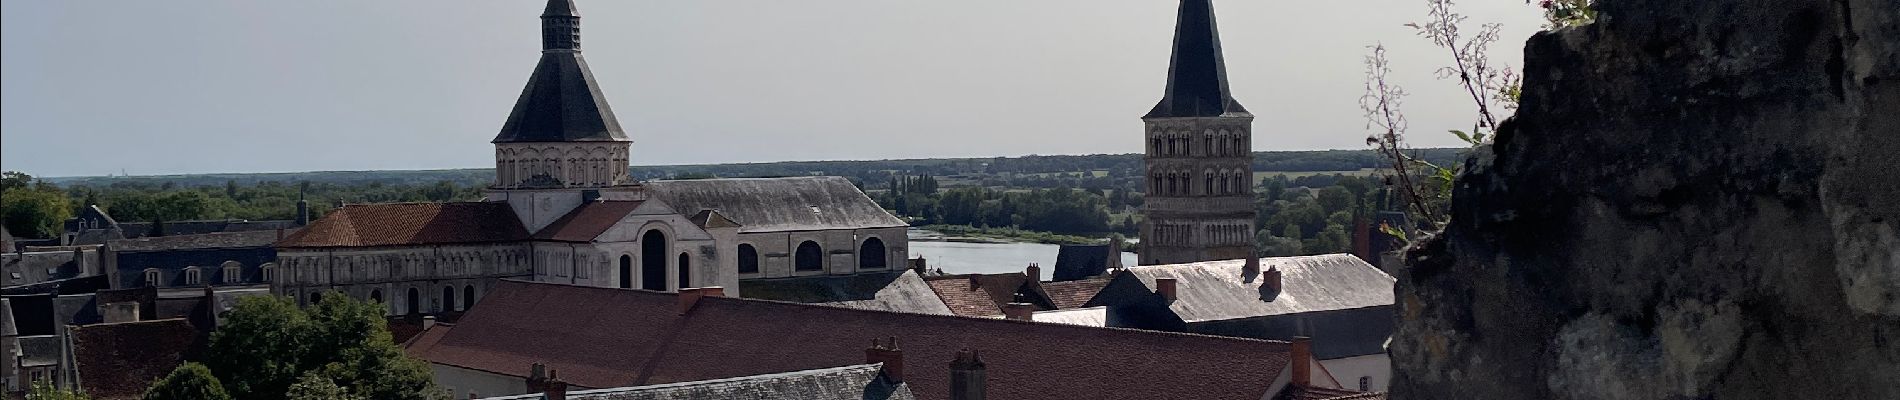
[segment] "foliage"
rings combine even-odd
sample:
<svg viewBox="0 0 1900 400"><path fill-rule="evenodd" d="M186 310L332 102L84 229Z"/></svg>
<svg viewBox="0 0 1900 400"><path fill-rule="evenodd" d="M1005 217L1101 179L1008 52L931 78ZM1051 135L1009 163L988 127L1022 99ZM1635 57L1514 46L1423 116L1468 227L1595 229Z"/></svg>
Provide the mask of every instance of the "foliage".
<svg viewBox="0 0 1900 400"><path fill-rule="evenodd" d="M345 295L325 296L307 311L299 308L289 299L274 297L250 297L242 299L224 320L225 324L213 333L207 363L223 379L236 399L280 398L305 375L315 374L340 387L349 388L350 395L379 399L429 399L439 394L434 388L426 365L403 354L390 337L380 305L351 299Z"/></svg>
<svg viewBox="0 0 1900 400"><path fill-rule="evenodd" d="M143 400L227 400L231 398L219 381L203 364L188 362L176 368L165 377L156 382L146 390L142 397Z"/></svg>
<svg viewBox="0 0 1900 400"><path fill-rule="evenodd" d="M1594 7L1594 0L1538 0L1539 7L1544 10L1546 22L1545 28L1550 29L1583 25L1595 22L1597 12Z"/></svg>
<svg viewBox="0 0 1900 400"><path fill-rule="evenodd" d="M1102 240L1092 237L1056 234L1052 233L1032 231L1003 227L979 228L966 225L927 225L919 228L952 236L986 238L1049 244L1100 244Z"/></svg>
<svg viewBox="0 0 1900 400"><path fill-rule="evenodd" d="M286 394L285 399L290 400L368 400L364 397L352 394L329 379L315 372L302 375L296 383L291 386Z"/></svg>
<svg viewBox="0 0 1900 400"><path fill-rule="evenodd" d="M56 387L45 381L38 381L33 383L31 387L25 395L25 400L87 400L90 398L82 393L77 391L62 389Z"/></svg>
<svg viewBox="0 0 1900 400"><path fill-rule="evenodd" d="M57 237L63 232L62 223L71 217L73 208L67 195L52 184L20 172L8 171L0 174L0 218L9 232L16 236L43 238Z"/></svg>

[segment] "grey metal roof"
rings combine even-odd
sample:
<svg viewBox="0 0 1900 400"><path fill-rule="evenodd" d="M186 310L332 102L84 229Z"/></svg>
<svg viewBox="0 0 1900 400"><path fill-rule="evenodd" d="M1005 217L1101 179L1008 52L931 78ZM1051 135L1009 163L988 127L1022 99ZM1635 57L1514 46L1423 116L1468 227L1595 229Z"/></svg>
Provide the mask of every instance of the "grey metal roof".
<svg viewBox="0 0 1900 400"><path fill-rule="evenodd" d="M1089 326L1107 327L1108 312L1107 307L1087 307L1035 312L1031 316L1033 321Z"/></svg>
<svg viewBox="0 0 1900 400"><path fill-rule="evenodd" d="M628 141L578 48L578 15L569 0L551 0L544 11L543 20L544 50L537 65L505 123L493 143L619 141ZM552 39L563 35L563 40L557 45Z"/></svg>
<svg viewBox="0 0 1900 400"><path fill-rule="evenodd" d="M1152 290L1156 278L1177 278L1177 299L1168 306L1185 322L1215 321L1265 316L1354 309L1394 304L1394 278L1354 256L1345 254L1312 256L1261 258L1261 271L1276 268L1282 272L1283 290L1274 297L1263 289L1260 274L1243 274L1245 260L1228 260L1178 264L1130 267L1125 270Z"/></svg>
<svg viewBox="0 0 1900 400"><path fill-rule="evenodd" d="M952 315L951 311L926 282L913 271L905 270L893 272L861 274L849 276L822 276L761 280L744 280L739 283L741 296L747 298L840 306L850 308L939 315Z"/></svg>
<svg viewBox="0 0 1900 400"><path fill-rule="evenodd" d="M646 400L699 399L757 400L776 399L832 400L910 400L914 398L908 386L901 382L892 382L880 377L881 363L721 379L645 386L571 391L565 397L571 400ZM523 400L544 398L541 393L487 398L491 400Z"/></svg>
<svg viewBox="0 0 1900 400"><path fill-rule="evenodd" d="M1052 279L1056 281L1072 281L1105 274L1108 267L1110 254L1109 245L1060 245ZM1119 252L1115 252L1115 256L1120 257Z"/></svg>
<svg viewBox="0 0 1900 400"><path fill-rule="evenodd" d="M706 209L716 210L741 226L740 232L762 232L903 227L909 225L887 212L844 177L820 177L758 178L737 178L646 182L650 192L683 214L690 215Z"/></svg>
<svg viewBox="0 0 1900 400"><path fill-rule="evenodd" d="M1210 0L1182 0L1179 9L1165 97L1143 118L1234 116L1252 116L1231 95L1227 81L1220 41Z"/></svg>

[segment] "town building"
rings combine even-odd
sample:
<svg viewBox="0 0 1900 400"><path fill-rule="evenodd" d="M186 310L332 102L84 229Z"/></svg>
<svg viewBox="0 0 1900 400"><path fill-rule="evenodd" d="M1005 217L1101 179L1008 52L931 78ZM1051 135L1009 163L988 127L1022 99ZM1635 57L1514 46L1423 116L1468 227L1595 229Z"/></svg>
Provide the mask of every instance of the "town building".
<svg viewBox="0 0 1900 400"><path fill-rule="evenodd" d="M1100 318L1106 326L1279 340L1304 337L1314 338L1313 355L1350 389L1382 391L1390 382L1390 360L1384 347L1394 331L1394 278L1355 256L1346 254L1313 256L1262 258L1255 264L1247 259L1130 267L1122 271L1085 306L1106 308ZM1051 315L1038 320L1063 321L1087 320L1085 315Z"/></svg>
<svg viewBox="0 0 1900 400"><path fill-rule="evenodd" d="M199 288L207 286L240 286L268 284L275 270L276 252L274 243L296 228L287 230L279 229L159 236L112 240L102 247L105 254L105 270L114 288L154 287L159 288Z"/></svg>
<svg viewBox="0 0 1900 400"><path fill-rule="evenodd" d="M866 364L711 380L640 386L569 391L566 383L559 380L555 370L548 370L548 376L532 376L528 378L531 394L484 398L484 400L691 400L695 399L760 400L794 399L807 400L911 400L916 399L902 380L901 370L891 370L882 362Z"/></svg>
<svg viewBox="0 0 1900 400"><path fill-rule="evenodd" d="M540 60L499 133L493 138L496 176L484 202L346 205L276 244L282 272L272 275L278 291L306 303L328 291L387 303L391 314L452 313L468 309L499 279L514 278L582 285L666 291L717 286L738 297L748 280L902 272L907 248L906 223L888 213L844 177L748 178L639 182L629 175L631 144L583 60L579 44L579 16L571 0L549 0L542 15L542 50Z"/></svg>
<svg viewBox="0 0 1900 400"><path fill-rule="evenodd" d="M297 220L277 220L255 221L233 219L137 222L119 222L98 205L88 204L79 214L63 223L63 232L59 243L63 246L104 244L111 240L140 238L152 236L193 235L199 234L231 232L270 231L285 229L293 229L301 226L308 221L308 203L300 199L297 204Z"/></svg>
<svg viewBox="0 0 1900 400"><path fill-rule="evenodd" d="M1323 366L1306 356L1308 343L1042 323L1010 319L916 314L724 297L718 288L689 289L678 294L510 280L503 280L454 326L438 325L405 344L408 353L431 363L438 385L457 389L451 396L527 394L536 362L560 373L560 378L576 389L642 386L781 373L868 363L857 355L877 355L887 371L901 361L902 379L918 399L984 398L1001 400L1058 398L1119 399L1195 398L1259 400L1305 385L1338 388ZM869 354L866 343L898 353Z"/></svg>
<svg viewBox="0 0 1900 400"><path fill-rule="evenodd" d="M1183 0L1180 4L1165 95L1144 118L1146 186L1139 263L1145 265L1248 258L1253 256L1255 214L1251 157L1252 115L1232 97L1228 83L1211 0Z"/></svg>

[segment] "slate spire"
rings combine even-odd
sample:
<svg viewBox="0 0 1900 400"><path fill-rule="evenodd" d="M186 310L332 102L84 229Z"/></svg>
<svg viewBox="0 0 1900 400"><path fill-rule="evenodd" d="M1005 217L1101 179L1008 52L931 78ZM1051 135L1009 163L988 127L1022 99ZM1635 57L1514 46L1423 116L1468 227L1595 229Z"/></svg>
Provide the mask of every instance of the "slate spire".
<svg viewBox="0 0 1900 400"><path fill-rule="evenodd" d="M493 143L578 142L628 141L580 53L579 40L579 16L572 0L550 0L541 16L543 47L542 56L510 115Z"/></svg>
<svg viewBox="0 0 1900 400"><path fill-rule="evenodd" d="M1252 116L1231 95L1228 85L1220 41L1210 0L1181 0L1179 10L1166 91L1163 98L1144 118L1235 116Z"/></svg>

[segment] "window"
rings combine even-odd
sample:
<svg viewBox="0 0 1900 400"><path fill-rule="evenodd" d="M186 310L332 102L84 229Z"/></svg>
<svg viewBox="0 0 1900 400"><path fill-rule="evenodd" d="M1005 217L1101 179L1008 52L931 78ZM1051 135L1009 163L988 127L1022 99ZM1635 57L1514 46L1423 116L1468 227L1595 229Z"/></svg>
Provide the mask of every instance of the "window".
<svg viewBox="0 0 1900 400"><path fill-rule="evenodd" d="M203 283L200 269L196 267L189 267L184 270L184 284L188 287L200 286Z"/></svg>
<svg viewBox="0 0 1900 400"><path fill-rule="evenodd" d="M691 283L690 256L686 253L680 253L678 256L677 271L677 288L682 289L692 287Z"/></svg>
<svg viewBox="0 0 1900 400"><path fill-rule="evenodd" d="M239 283L243 281L242 277L241 264L234 261L228 261L222 264L222 282L229 284Z"/></svg>
<svg viewBox="0 0 1900 400"><path fill-rule="evenodd" d="M408 289L406 301L407 315L416 315L421 313L420 303L419 290L413 287Z"/></svg>
<svg viewBox="0 0 1900 400"><path fill-rule="evenodd" d="M858 254L858 267L861 269L877 269L886 268L887 264L887 252L881 239L872 237L865 240L861 245Z"/></svg>
<svg viewBox="0 0 1900 400"><path fill-rule="evenodd" d="M377 303L383 303L383 298L382 293L378 290L372 290L370 297L370 301Z"/></svg>
<svg viewBox="0 0 1900 400"><path fill-rule="evenodd" d="M322 297L321 293L311 293L308 297L309 304L314 306L320 302Z"/></svg>
<svg viewBox="0 0 1900 400"><path fill-rule="evenodd" d="M271 263L266 263L261 265L260 266L260 278L262 282L269 283L273 283L274 275L275 265Z"/></svg>
<svg viewBox="0 0 1900 400"><path fill-rule="evenodd" d="M1362 376L1359 380L1359 391L1365 392L1370 390L1370 376Z"/></svg>
<svg viewBox="0 0 1900 400"><path fill-rule="evenodd" d="M812 241L805 241L797 246L795 257L795 269L798 271L820 271L824 270L823 256L823 250L818 244Z"/></svg>
<svg viewBox="0 0 1900 400"><path fill-rule="evenodd" d="M158 287L162 285L161 278L161 272L157 269L153 268L149 268L144 271L145 285L152 287Z"/></svg>
<svg viewBox="0 0 1900 400"><path fill-rule="evenodd" d="M632 258L628 255L622 255L619 260L619 287L625 289L632 288L632 278L633 274L632 265Z"/></svg>
<svg viewBox="0 0 1900 400"><path fill-rule="evenodd" d="M740 244L738 247L738 272L744 274L759 273L759 261L756 249L752 244Z"/></svg>
<svg viewBox="0 0 1900 400"><path fill-rule="evenodd" d="M462 305L462 309L466 311L472 307L475 301L475 288L471 285L466 285L463 290Z"/></svg>
<svg viewBox="0 0 1900 400"><path fill-rule="evenodd" d="M445 312L454 311L456 303L455 300L455 289L451 286L444 286L442 290L441 307L440 312Z"/></svg>
<svg viewBox="0 0 1900 400"><path fill-rule="evenodd" d="M669 258L666 254L668 246L666 234L658 230L648 230L641 239L642 256L641 263L641 288L647 290L664 291L668 288L665 279L667 274L665 262Z"/></svg>

